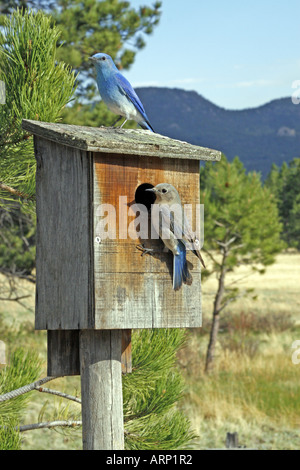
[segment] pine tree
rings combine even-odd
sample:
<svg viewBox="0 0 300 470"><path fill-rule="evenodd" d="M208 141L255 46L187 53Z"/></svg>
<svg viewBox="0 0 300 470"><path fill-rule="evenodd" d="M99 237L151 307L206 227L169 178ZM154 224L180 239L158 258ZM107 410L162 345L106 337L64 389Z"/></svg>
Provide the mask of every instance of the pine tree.
<svg viewBox="0 0 300 470"><path fill-rule="evenodd" d="M76 101L70 106L65 108L63 114L63 122L70 124L96 126L106 125L111 126L115 121L117 116L110 112L100 99L95 79L96 75L94 64L87 58L97 52L106 52L113 58L119 69L127 69L133 64L137 52L145 46L145 37L151 34L159 22L161 2L156 1L152 7L141 6L137 9L132 8L129 2L118 0L106 0L102 1L96 0L56 0L56 9L52 9L51 13L62 33L61 39L63 43L59 52L60 56L79 72L78 80L79 84L76 93ZM138 127L135 122L127 122L124 127Z"/></svg>
<svg viewBox="0 0 300 470"><path fill-rule="evenodd" d="M265 269L260 266L267 266L275 262L275 255L281 251L283 245L280 239L281 225L279 221L278 212L275 200L268 188L262 186L259 175L252 173L247 174L242 164L237 157L230 163L222 155L222 160L216 164L208 163L201 171L202 202L204 206L205 221L204 219L205 250L212 263L212 267L203 273L207 276L216 273L218 281L218 286L214 301L212 325L207 353L205 370L208 371L212 368L221 312L228 304L236 299L240 294L236 287L232 288L226 285L226 274L242 265L249 265L255 270L263 273Z"/></svg>
<svg viewBox="0 0 300 470"><path fill-rule="evenodd" d="M289 247L300 249L300 190L299 186L300 174L300 158L295 158L289 163L283 162L283 163L280 169L275 165L273 165L264 185L269 188L276 200L279 212L280 219L283 227L281 234L281 238L286 242Z"/></svg>
<svg viewBox="0 0 300 470"><path fill-rule="evenodd" d="M17 10L12 15L5 18L4 27L0 34L0 78L6 85L6 103L0 107L0 199L13 201L21 197L29 200L33 198L35 193L35 160L33 148L33 138L21 129L22 119L31 119L51 122L55 122L59 120L63 108L70 100L74 91L75 75L71 68L62 62L57 62L56 56L57 50L56 46L60 35L59 31L53 24L52 20L40 11L36 13Z"/></svg>
<svg viewBox="0 0 300 470"><path fill-rule="evenodd" d="M128 68L133 62L137 51L145 46L144 35L152 34L154 27L159 23L161 2L156 1L152 7L142 6L137 9L131 7L130 2L121 0L56 0L56 9L52 11L52 15L62 32L62 38L64 42L61 53L73 67L85 71L90 78L94 69L93 65L87 60L87 56L97 52L106 52L118 61L120 68Z"/></svg>
<svg viewBox="0 0 300 470"><path fill-rule="evenodd" d="M137 51L145 47L145 37L153 32L154 28L158 25L161 13L161 2L157 1L151 6L143 5L136 9L131 6L129 1L119 0L53 0L48 2L44 0L10 0L9 4L4 0L0 0L0 13L5 14L12 13L16 7L41 9L51 15L60 31L58 59L65 61L74 69L81 74L77 77L79 81L78 94L87 99L94 97L96 90L95 85L90 79L95 77L95 69L88 57L97 52L105 52L112 56L120 68L127 69L134 61Z"/></svg>

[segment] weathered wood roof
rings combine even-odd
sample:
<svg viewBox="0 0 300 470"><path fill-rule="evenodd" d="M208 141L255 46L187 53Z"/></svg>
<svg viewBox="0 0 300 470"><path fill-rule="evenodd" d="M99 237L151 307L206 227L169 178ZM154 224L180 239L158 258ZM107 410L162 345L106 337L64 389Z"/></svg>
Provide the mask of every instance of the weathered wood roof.
<svg viewBox="0 0 300 470"><path fill-rule="evenodd" d="M175 158L216 161L221 160L221 152L216 150L194 145L158 134L140 129L125 129L106 127L93 127L79 126L57 123L51 123L29 120L23 120L22 125L23 129L33 134L58 143L83 150L97 152L101 152L128 155L147 156L163 158Z"/></svg>

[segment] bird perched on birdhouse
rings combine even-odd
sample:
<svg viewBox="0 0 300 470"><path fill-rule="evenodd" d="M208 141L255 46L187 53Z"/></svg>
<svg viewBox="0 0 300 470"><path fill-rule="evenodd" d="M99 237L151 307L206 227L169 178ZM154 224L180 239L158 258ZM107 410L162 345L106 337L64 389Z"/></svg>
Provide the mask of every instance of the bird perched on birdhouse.
<svg viewBox="0 0 300 470"><path fill-rule="evenodd" d="M95 65L97 74L96 79L99 91L103 101L107 106L109 110L118 115L123 116L126 118L120 127L123 127L127 120L134 120L144 129L154 132L147 116L144 108L139 98L129 82L120 72L109 55L104 53L98 53L89 58L95 62ZM116 121L117 123L120 118Z"/></svg>

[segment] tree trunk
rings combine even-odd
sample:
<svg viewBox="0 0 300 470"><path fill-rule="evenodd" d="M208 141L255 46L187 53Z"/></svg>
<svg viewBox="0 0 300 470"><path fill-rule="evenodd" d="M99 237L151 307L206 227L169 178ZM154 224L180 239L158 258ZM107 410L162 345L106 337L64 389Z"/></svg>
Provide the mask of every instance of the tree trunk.
<svg viewBox="0 0 300 470"><path fill-rule="evenodd" d="M215 348L217 340L219 328L220 314L225 287L225 280L226 270L225 263L227 255L227 250L224 250L222 262L220 275L218 281L218 288L214 302L212 323L209 342L207 351L205 369L206 374L211 371L213 367L213 363L215 354Z"/></svg>
<svg viewBox="0 0 300 470"><path fill-rule="evenodd" d="M217 337L219 329L219 314L214 312L213 315L212 325L210 334L210 338L207 350L205 369L206 374L207 373L211 371L213 366L213 362L215 353L215 346L217 341Z"/></svg>

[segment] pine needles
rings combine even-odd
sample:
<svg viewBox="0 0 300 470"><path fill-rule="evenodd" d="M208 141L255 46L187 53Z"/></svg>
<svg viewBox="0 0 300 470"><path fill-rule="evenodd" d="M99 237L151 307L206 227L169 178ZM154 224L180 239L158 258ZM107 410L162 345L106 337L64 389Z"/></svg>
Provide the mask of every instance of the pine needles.
<svg viewBox="0 0 300 470"><path fill-rule="evenodd" d="M17 10L12 15L5 17L3 31L0 32L0 79L5 83L6 95L5 104L0 106L0 197L9 201L15 200L17 195L30 200L35 195L35 161L33 149L33 138L21 129L22 119L30 119L56 123L59 119L63 108L71 99L74 90L76 77L69 66L56 60L57 42L60 36L58 28L54 26L51 18L39 11L37 13Z"/></svg>
<svg viewBox="0 0 300 470"><path fill-rule="evenodd" d="M146 449L169 450L183 448L188 445L194 436L190 429L189 421L176 408L176 404L183 394L184 390L184 383L181 375L175 367L176 355L180 347L185 343L185 331L178 329L159 329L157 330L137 330L133 336L133 372L123 377L123 390L125 433L125 444L127 449Z"/></svg>
<svg viewBox="0 0 300 470"><path fill-rule="evenodd" d="M41 362L36 353L30 351L26 353L21 349L17 349L12 355L9 366L5 367L0 373L0 395L4 394L36 380L41 371ZM19 449L21 444L19 433L16 429L26 406L28 399L28 394L17 397L7 401L0 403L0 450Z"/></svg>

